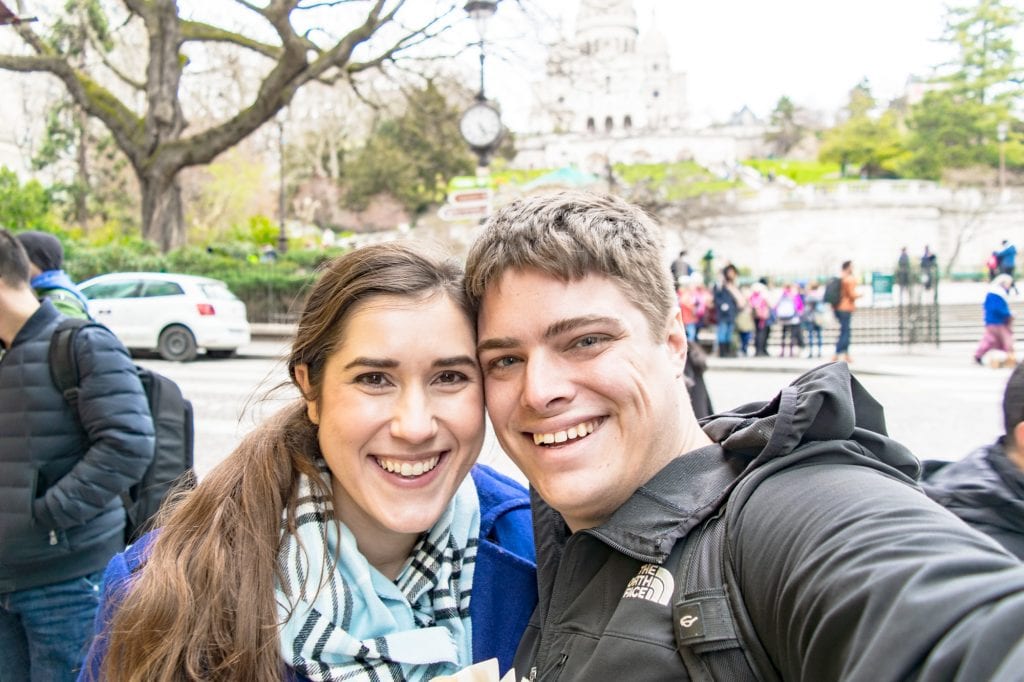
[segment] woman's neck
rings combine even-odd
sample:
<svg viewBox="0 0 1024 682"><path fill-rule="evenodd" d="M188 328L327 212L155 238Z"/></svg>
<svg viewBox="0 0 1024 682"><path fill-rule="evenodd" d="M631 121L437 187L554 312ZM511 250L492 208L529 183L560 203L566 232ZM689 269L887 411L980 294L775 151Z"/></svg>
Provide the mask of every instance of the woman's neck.
<svg viewBox="0 0 1024 682"><path fill-rule="evenodd" d="M385 528L374 519L362 512L357 505L349 500L337 482L332 482L336 518L348 528L355 538L359 550L370 564L390 580L395 580L408 560L419 537L419 533L401 533Z"/></svg>

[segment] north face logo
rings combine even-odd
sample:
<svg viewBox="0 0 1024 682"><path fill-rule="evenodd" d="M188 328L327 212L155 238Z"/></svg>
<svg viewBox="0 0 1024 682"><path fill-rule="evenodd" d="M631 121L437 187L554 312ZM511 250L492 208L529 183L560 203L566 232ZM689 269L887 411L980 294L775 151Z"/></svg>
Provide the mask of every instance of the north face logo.
<svg viewBox="0 0 1024 682"><path fill-rule="evenodd" d="M664 568L656 564L645 564L640 569L637 575L630 580L623 594L623 599L642 599L665 605L669 604L674 593L674 580L672 574Z"/></svg>

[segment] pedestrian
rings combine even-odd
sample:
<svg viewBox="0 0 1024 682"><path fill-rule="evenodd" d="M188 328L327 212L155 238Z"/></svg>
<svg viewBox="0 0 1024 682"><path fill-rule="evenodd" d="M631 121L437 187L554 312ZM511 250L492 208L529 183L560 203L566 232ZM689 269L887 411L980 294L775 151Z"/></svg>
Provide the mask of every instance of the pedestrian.
<svg viewBox="0 0 1024 682"><path fill-rule="evenodd" d="M1011 278L1011 289L1017 294L1017 290L1015 284L1015 262L1017 250L1014 245L1003 239L996 254L1000 274L1008 274Z"/></svg>
<svg viewBox="0 0 1024 682"><path fill-rule="evenodd" d="M823 286L817 282L810 285L804 305L804 311L802 317L802 323L807 343L807 347L805 351L805 358L823 357L823 326L827 315L826 306L823 299Z"/></svg>
<svg viewBox="0 0 1024 682"><path fill-rule="evenodd" d="M699 318L697 311L701 302L698 297L695 284L691 276L677 277L677 287L676 291L684 326L689 340L696 341L697 335L697 325Z"/></svg>
<svg viewBox="0 0 1024 682"><path fill-rule="evenodd" d="M674 282L683 277L688 277L693 274L694 270L688 259L688 252L684 249L679 252L678 257L671 263L670 270Z"/></svg>
<svg viewBox="0 0 1024 682"><path fill-rule="evenodd" d="M102 634L88 656L89 675L104 680L230 679L235 680L428 680L496 656L506 669L537 598L528 496L524 488L487 467L474 466L485 434L482 387L473 322L465 301L459 261L429 252L422 244L392 242L356 249L329 262L307 297L287 364L291 380L302 396L260 425L188 495L163 512L161 527L112 561L105 578Z"/></svg>
<svg viewBox="0 0 1024 682"><path fill-rule="evenodd" d="M1008 302L1008 292L1013 282L1010 274L1002 273L995 277L990 285L983 303L983 311L985 331L973 355L974 360L978 365L983 364L983 358L988 351L997 350L1006 354L1005 364L1015 364L1015 356L1013 344L1012 322L1013 318Z"/></svg>
<svg viewBox="0 0 1024 682"><path fill-rule="evenodd" d="M839 301L833 308L835 316L840 326L832 361L843 360L848 363L853 362L849 352L852 329L852 317L856 309L856 301L861 295L857 288L857 281L854 274L852 261L846 261L841 265L840 282L840 294Z"/></svg>
<svg viewBox="0 0 1024 682"><path fill-rule="evenodd" d="M746 357L754 352L751 342L754 338L756 327L756 323L753 310L749 304L750 294L750 286L744 285L740 287L740 293L742 300L742 305L740 306L735 319L735 327L739 340L740 346L739 353L741 357Z"/></svg>
<svg viewBox="0 0 1024 682"><path fill-rule="evenodd" d="M901 292L906 290L910 284L910 259L906 246L902 246L898 258L896 272L896 284L901 287Z"/></svg>
<svg viewBox="0 0 1024 682"><path fill-rule="evenodd" d="M927 494L976 529L988 535L1020 559L1024 560L1024 365L1019 365L1012 373L1005 387L1002 406L1005 433L993 443L978 448L956 462L932 460L923 462L922 486Z"/></svg>
<svg viewBox="0 0 1024 682"><path fill-rule="evenodd" d="M765 357L769 355L767 347L772 325L774 320L774 311L770 301L766 284L760 280L752 284L749 304L752 309L755 320L755 357Z"/></svg>
<svg viewBox="0 0 1024 682"><path fill-rule="evenodd" d="M932 289L936 282L937 276L937 257L930 249L930 247L926 245L920 260L921 279L923 287L926 291Z"/></svg>
<svg viewBox="0 0 1024 682"><path fill-rule="evenodd" d="M780 357L787 356L787 344L789 356L795 356L794 346L803 346L803 341L800 332L800 328L803 310L803 302L795 286L791 284L786 284L775 306L775 317L782 328L780 344Z"/></svg>
<svg viewBox="0 0 1024 682"><path fill-rule="evenodd" d="M713 292L714 305L717 317L717 326L716 337L719 357L733 357L735 353L733 342L733 337L735 330L736 317L741 307L745 304L745 300L737 285L738 270L731 262L722 269L721 279L716 285Z"/></svg>
<svg viewBox="0 0 1024 682"><path fill-rule="evenodd" d="M668 274L661 264L660 230L643 210L616 197L574 191L520 198L491 215L467 255L467 288L478 315L478 354L483 370L488 413L499 443L530 480L538 556L539 603L516 654L515 671L534 681L712 679L752 678L797 680L1016 679L1024 656L1024 565L929 500L916 485L918 461L905 447L885 436L883 410L840 362L807 372L774 398L697 422L687 400L683 370L687 347Z"/></svg>
<svg viewBox="0 0 1024 682"><path fill-rule="evenodd" d="M72 318L91 319L87 300L63 269L64 254L62 245L58 238L52 234L38 231L27 231L16 234L18 239L24 247L30 261L31 286L35 291L37 298L49 298L60 313Z"/></svg>
<svg viewBox="0 0 1024 682"><path fill-rule="evenodd" d="M75 679L92 635L103 569L111 557L124 548L126 517L121 495L139 481L154 456L154 428L144 390L126 349L108 330L99 326L83 327L76 336L75 351L79 375L76 409L54 385L48 362L50 339L64 318L49 298L39 300L30 285L30 261L20 241L6 230L0 230L0 462L3 485L0 507L0 679L57 682Z"/></svg>

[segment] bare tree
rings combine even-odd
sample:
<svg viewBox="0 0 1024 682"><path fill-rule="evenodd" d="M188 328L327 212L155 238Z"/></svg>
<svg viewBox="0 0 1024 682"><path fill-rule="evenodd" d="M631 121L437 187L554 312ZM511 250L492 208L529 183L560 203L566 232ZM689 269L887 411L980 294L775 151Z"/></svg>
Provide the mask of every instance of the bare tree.
<svg viewBox="0 0 1024 682"><path fill-rule="evenodd" d="M248 0L235 0L231 7L246 15L253 28L244 32L182 17L176 0L121 0L119 5L104 8L124 14L122 25L139 25L146 36L145 62L143 75L132 77L132 64L118 64L115 50L87 63L74 60L44 35L45 18L37 25L22 23L11 26L26 47L22 54L0 54L0 69L30 73L48 73L60 80L75 103L106 127L134 170L142 196L142 236L166 250L185 245L186 237L179 173L185 168L206 164L259 128L292 100L298 90L310 82L353 84L356 75L391 64L446 30L453 18L464 16L459 2L438 3L435 13L410 19L413 8L403 9L408 0L267 0L262 6ZM222 44L260 56L266 65L253 98L221 119L196 132L188 129L180 93L187 60L182 49L193 43ZM348 26L341 35L330 35L324 26ZM100 0L71 0L70 6L86 2L100 8ZM265 33L268 39L249 37Z"/></svg>

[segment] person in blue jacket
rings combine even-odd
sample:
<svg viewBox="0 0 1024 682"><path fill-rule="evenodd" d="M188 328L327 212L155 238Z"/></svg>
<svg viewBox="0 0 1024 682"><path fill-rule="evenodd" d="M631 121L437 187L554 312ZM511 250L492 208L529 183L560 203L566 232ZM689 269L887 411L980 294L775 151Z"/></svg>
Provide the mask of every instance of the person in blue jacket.
<svg viewBox="0 0 1024 682"><path fill-rule="evenodd" d="M301 397L256 428L226 459L162 513L160 527L109 564L94 643L80 679L133 680L178 679L239 680L428 680L495 656L506 671L537 599L528 494L519 484L476 462L485 434L482 386L473 320L462 289L459 262L412 244L394 242L359 249L330 261L309 294L286 365Z"/></svg>

